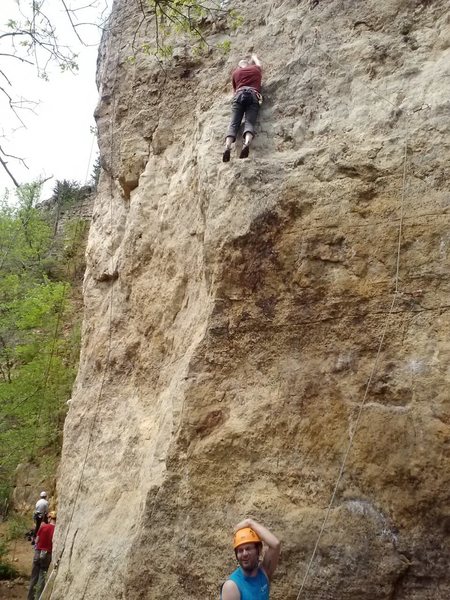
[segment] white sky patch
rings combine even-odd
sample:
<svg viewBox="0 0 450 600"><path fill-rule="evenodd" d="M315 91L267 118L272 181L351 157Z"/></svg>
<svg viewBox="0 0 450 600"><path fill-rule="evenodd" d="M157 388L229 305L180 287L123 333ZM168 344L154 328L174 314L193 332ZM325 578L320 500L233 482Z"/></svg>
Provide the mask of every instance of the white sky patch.
<svg viewBox="0 0 450 600"><path fill-rule="evenodd" d="M20 184L42 178L53 177L44 185L43 198L50 195L57 179L76 180L83 184L90 178L97 151L95 136L90 130L95 127L93 114L98 98L95 80L97 50L101 32L100 28L90 25L81 27L77 30L87 47L80 44L65 13L61 0L46 0L43 8L51 19L61 44L70 46L78 56L79 73L61 72L55 64L48 67L49 81L44 81L37 76L36 68L22 63L15 59L0 56L0 67L12 81L14 98L21 97L40 103L34 107L34 113L27 110L18 111L27 128L22 127L3 99L0 103L0 143L4 151L24 159L29 169L12 158L8 158L8 166ZM79 22L98 23L108 15L107 0L98 0L93 7L77 13ZM0 33L8 31L6 24L9 19L21 20L16 0L0 0ZM0 197L5 188L14 189L11 179L0 164ZM84 0L71 0L68 4L74 8L88 5ZM24 2L24 7L30 3Z"/></svg>

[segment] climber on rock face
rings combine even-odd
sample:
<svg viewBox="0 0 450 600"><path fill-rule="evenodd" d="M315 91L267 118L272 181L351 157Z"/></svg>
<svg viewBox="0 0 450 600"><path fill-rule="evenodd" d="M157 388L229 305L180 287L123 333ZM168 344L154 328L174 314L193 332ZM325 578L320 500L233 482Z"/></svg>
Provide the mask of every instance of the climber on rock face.
<svg viewBox="0 0 450 600"><path fill-rule="evenodd" d="M261 90L262 71L261 64L256 54L252 54L250 58L243 59L239 62L238 67L232 74L232 80L234 95L232 102L232 118L227 133L223 155L223 162L229 162L231 154L231 147L235 140L243 117L245 117L244 130L244 141L239 158L247 158L249 154L249 146L255 134L255 127L260 105L262 101Z"/></svg>
<svg viewBox="0 0 450 600"><path fill-rule="evenodd" d="M269 600L270 581L277 566L280 554L281 542L265 527L252 519L245 519L236 526L233 544L235 553L239 566L230 576L222 586L221 595L221 600ZM261 561L261 558L263 543L268 546Z"/></svg>

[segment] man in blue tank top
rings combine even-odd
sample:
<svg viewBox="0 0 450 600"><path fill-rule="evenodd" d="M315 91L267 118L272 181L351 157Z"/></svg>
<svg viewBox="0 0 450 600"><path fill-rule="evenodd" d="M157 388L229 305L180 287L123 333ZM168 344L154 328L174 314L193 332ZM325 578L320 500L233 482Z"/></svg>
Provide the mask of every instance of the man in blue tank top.
<svg viewBox="0 0 450 600"><path fill-rule="evenodd" d="M269 600L270 581L277 566L280 554L281 543L268 529L252 519L246 519L238 524L235 528L234 542L233 542L235 553L239 566L222 586L221 595L221 600ZM261 561L263 542L267 547Z"/></svg>

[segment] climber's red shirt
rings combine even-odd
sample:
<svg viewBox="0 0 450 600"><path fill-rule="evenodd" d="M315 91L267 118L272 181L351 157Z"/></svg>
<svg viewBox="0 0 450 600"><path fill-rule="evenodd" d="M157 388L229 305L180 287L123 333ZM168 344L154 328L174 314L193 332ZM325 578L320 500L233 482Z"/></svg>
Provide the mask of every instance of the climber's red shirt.
<svg viewBox="0 0 450 600"><path fill-rule="evenodd" d="M233 88L234 92L243 87L251 87L261 93L262 72L261 67L255 65L251 65L243 68L238 68L233 72L232 77Z"/></svg>
<svg viewBox="0 0 450 600"><path fill-rule="evenodd" d="M38 540L36 547L36 549L41 551L44 550L50 553L52 552L52 542L55 526L53 523L46 524L42 523L39 529L37 534Z"/></svg>

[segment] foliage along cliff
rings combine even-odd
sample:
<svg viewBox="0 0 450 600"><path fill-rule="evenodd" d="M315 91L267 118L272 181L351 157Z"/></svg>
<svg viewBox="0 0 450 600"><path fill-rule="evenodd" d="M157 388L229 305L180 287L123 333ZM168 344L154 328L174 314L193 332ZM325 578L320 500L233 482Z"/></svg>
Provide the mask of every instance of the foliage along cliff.
<svg viewBox="0 0 450 600"><path fill-rule="evenodd" d="M41 185L37 183L26 184L18 188L15 199L3 198L0 208L0 518L5 517L10 509L31 515L40 489L45 488L51 496L55 490L56 473L62 442L62 427L78 364L81 302L81 284L85 265L84 260L89 216L90 188L65 181L56 183L52 198L45 202L40 201Z"/></svg>
<svg viewBox="0 0 450 600"><path fill-rule="evenodd" d="M243 24L233 32L220 19L203 30L211 46L231 39L230 54L212 49L208 56L196 56L181 41L173 57L162 66L150 55L134 51L152 37L141 24L139 3L115 1L110 30L100 51L98 123L103 168L89 238L85 284L85 316L80 367L65 428L59 495L58 555L63 551L51 599L217 599L219 585L234 567L230 538L233 523L249 513L269 525L283 541L282 561L273 584L273 600L296 599L336 485L332 505L302 593L312 599L433 600L449 598L449 432L449 212L448 177L450 24L447 1L373 0L357 3L348 0L229 2L243 16ZM221 163L221 151L230 111L230 73L242 53L254 47L264 64L264 97L256 139L249 160Z"/></svg>

